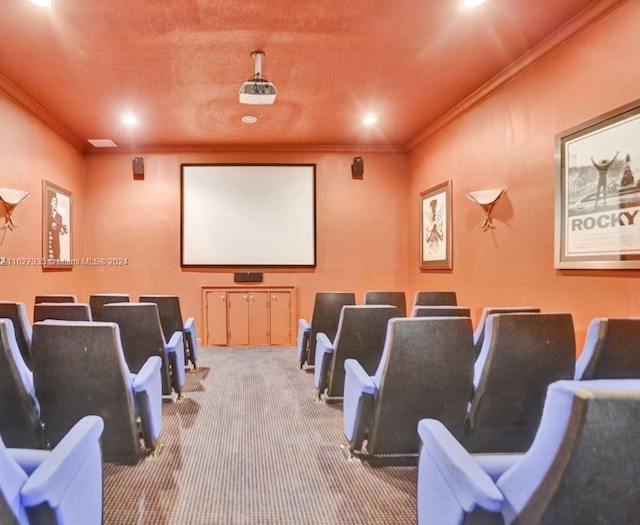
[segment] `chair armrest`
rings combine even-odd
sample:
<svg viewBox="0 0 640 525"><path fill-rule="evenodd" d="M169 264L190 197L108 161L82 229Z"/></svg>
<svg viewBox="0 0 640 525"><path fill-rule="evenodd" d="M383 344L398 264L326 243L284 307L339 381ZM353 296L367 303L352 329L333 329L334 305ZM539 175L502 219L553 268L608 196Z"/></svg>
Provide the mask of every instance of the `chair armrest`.
<svg viewBox="0 0 640 525"><path fill-rule="evenodd" d="M183 335L183 332L175 331L172 335L165 348L171 365L171 380L174 388L180 397L182 394L181 389L184 384L185 378L185 361Z"/></svg>
<svg viewBox="0 0 640 525"><path fill-rule="evenodd" d="M25 472L29 477L33 473L38 466L44 461L44 459L50 455L50 451L37 449L9 448L7 450L9 454Z"/></svg>
<svg viewBox="0 0 640 525"><path fill-rule="evenodd" d="M151 356L147 360L134 379L132 387L135 393L137 406L141 424L143 437L146 447L153 449L160 434L162 423L162 386L161 373L162 361L159 356Z"/></svg>
<svg viewBox="0 0 640 525"><path fill-rule="evenodd" d="M350 442L354 442L354 436L358 437L356 441L354 449L358 449L370 423L371 413L377 391L376 385L357 360L353 359L347 359L344 364L345 374L343 409L343 428L345 435Z"/></svg>
<svg viewBox="0 0 640 525"><path fill-rule="evenodd" d="M183 331L191 331L195 330L195 318L193 317L188 317L183 326Z"/></svg>
<svg viewBox="0 0 640 525"><path fill-rule="evenodd" d="M488 475L495 482L509 469L516 464L521 461L524 455L523 453L496 453L492 454L473 454L473 458Z"/></svg>
<svg viewBox="0 0 640 525"><path fill-rule="evenodd" d="M334 347L329 338L323 333L318 333L316 336L316 349L314 369L314 385L319 389L329 371L325 369L325 363L327 363L328 357L334 353Z"/></svg>
<svg viewBox="0 0 640 525"><path fill-rule="evenodd" d="M311 327L309 322L306 320L301 318L298 322L297 343L297 356L299 364L302 366L306 361L308 353L308 345Z"/></svg>
<svg viewBox="0 0 640 525"><path fill-rule="evenodd" d="M183 328L183 332L186 345L185 346L188 351L188 359L190 359L195 368L197 366L198 354L197 331L196 332L195 317L189 317L185 322Z"/></svg>
<svg viewBox="0 0 640 525"><path fill-rule="evenodd" d="M21 490L21 497L23 504L27 507L33 507L46 503L53 508L57 508L65 496L74 497L69 493L69 487L73 484L85 496L83 489L89 484L100 484L99 498L100 506L102 501L102 462L99 441L104 428L104 423L101 417L92 415L83 417L63 438L44 460L29 478ZM88 461L91 455L94 461ZM81 475L82 479L77 478Z"/></svg>
<svg viewBox="0 0 640 525"><path fill-rule="evenodd" d="M478 506L491 512L501 512L504 500L502 494L488 475L475 460L453 436L440 421L432 419L422 419L418 425L418 432L422 442L422 448L421 453L428 453L446 480L450 489L458 502L465 512L470 512Z"/></svg>

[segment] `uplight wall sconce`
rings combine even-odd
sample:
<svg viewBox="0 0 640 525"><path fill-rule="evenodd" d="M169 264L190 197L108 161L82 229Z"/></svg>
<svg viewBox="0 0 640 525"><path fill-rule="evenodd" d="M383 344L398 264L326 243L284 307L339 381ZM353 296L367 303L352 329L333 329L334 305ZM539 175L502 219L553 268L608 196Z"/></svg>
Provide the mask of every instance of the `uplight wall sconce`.
<svg viewBox="0 0 640 525"><path fill-rule="evenodd" d="M6 222L0 229L1 230L7 229L12 230L18 227L12 220L12 214L18 204L19 204L30 195L30 193L22 190L5 188L0 188L0 199L6 211Z"/></svg>
<svg viewBox="0 0 640 525"><path fill-rule="evenodd" d="M482 190L470 192L466 194L468 198L480 205L484 212L485 216L484 220L478 228L484 231L495 228L490 215L494 206L498 200L507 190L505 189L492 189L490 190Z"/></svg>

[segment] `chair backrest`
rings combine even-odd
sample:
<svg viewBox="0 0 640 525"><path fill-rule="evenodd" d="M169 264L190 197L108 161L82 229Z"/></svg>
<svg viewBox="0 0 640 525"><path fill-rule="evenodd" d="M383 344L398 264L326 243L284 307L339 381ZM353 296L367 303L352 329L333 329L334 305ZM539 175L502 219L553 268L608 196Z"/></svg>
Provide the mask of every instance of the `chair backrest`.
<svg viewBox="0 0 640 525"><path fill-rule="evenodd" d="M398 318L389 320L383 355L374 377L374 382L378 386L372 423L369 433L367 451L372 454L406 454L418 452L420 440L416 430L419 419L432 418L439 419L460 441L462 437L468 402L472 391L473 365L472 326L470 317L423 317L419 318Z"/></svg>
<svg viewBox="0 0 640 525"><path fill-rule="evenodd" d="M334 340L337 332L342 307L346 305L356 305L354 292L317 292L315 296L314 308L312 314L307 362L311 364L315 363L316 339L317 333L325 333L331 342Z"/></svg>
<svg viewBox="0 0 640 525"><path fill-rule="evenodd" d="M34 306L34 323L48 319L74 321L93 321L89 304L73 302L65 303L60 302L58 303L36 303Z"/></svg>
<svg viewBox="0 0 640 525"><path fill-rule="evenodd" d="M137 373L150 356L159 356L162 361L161 377L163 395L171 394L171 385L169 377L169 364L165 349L166 342L158 312L158 306L154 303L142 303L124 302L104 304L102 316L104 320L117 323L120 329L120 336L126 361L132 372Z"/></svg>
<svg viewBox="0 0 640 525"><path fill-rule="evenodd" d="M404 291L365 291L363 304L368 304L391 305L397 307L397 317L406 317L406 297Z"/></svg>
<svg viewBox="0 0 640 525"><path fill-rule="evenodd" d="M583 380L588 379L607 379L640 378L640 318L595 318L590 322L582 352L576 363L575 379Z"/></svg>
<svg viewBox="0 0 640 525"><path fill-rule="evenodd" d="M494 306L492 307L484 307L482 310L481 316L474 332L474 346L476 357L477 358L480 353L484 340L486 318L490 315L496 313L513 313L536 312L540 312L540 308L528 306Z"/></svg>
<svg viewBox="0 0 640 525"><path fill-rule="evenodd" d="M329 370L329 376L327 392L328 397L340 397L344 395L344 382L345 378L344 363L346 359L356 359L366 372L371 375L375 373L381 358L385 341L388 321L392 318L397 316L397 308L389 305L346 305L342 309L336 335L333 343L334 349Z"/></svg>
<svg viewBox="0 0 640 525"><path fill-rule="evenodd" d="M589 523L638 523L638 488L640 484L640 448L637 444L637 437L640 433L640 380L601 380L597 381L560 381L549 386L540 426L532 446L521 460L498 479L497 484L506 500L503 512L506 523L524 523L581 525Z"/></svg>
<svg viewBox="0 0 640 525"><path fill-rule="evenodd" d="M47 436L54 447L79 419L87 415L94 414L103 417L105 426L102 441L105 459L110 460L135 456L141 449L131 386L132 378L123 353L117 324L85 321L42 321L33 324L33 375L39 402L41 417L46 426Z"/></svg>
<svg viewBox="0 0 640 525"><path fill-rule="evenodd" d="M36 399L32 373L27 367L17 346L12 322L8 319L0 319L0 434L4 442L9 447L24 448L45 448L45 440L43 430L38 412L38 403Z"/></svg>
<svg viewBox="0 0 640 525"><path fill-rule="evenodd" d="M130 297L128 294L114 293L104 293L100 294L91 294L89 298L89 303L93 320L96 321L102 321L102 307L106 304L117 302L130 302Z"/></svg>
<svg viewBox="0 0 640 525"><path fill-rule="evenodd" d="M12 321L15 333L16 341L26 365L30 367L31 359L31 348L32 330L24 303L20 302L0 301L0 318L6 318Z"/></svg>
<svg viewBox="0 0 640 525"><path fill-rule="evenodd" d="M141 450L131 385L132 378L121 347L118 325L114 323L51 320L33 323L33 344L34 382L41 409L41 417L46 426L47 436L54 447L82 416L94 414L103 417L105 426L102 441L105 461L118 460L134 457Z"/></svg>
<svg viewBox="0 0 640 525"><path fill-rule="evenodd" d="M47 294L43 295L36 295L34 303L36 304L45 302L48 303L58 303L62 302L64 303L73 302L77 302L77 298L75 295L63 294Z"/></svg>
<svg viewBox="0 0 640 525"><path fill-rule="evenodd" d="M440 306L415 306L412 308L411 317L470 317L470 308L461 306L442 305Z"/></svg>
<svg viewBox="0 0 640 525"><path fill-rule="evenodd" d="M175 331L182 332L184 327L184 323L181 311L179 297L176 295L141 295L139 299L140 303L155 303L157 306L161 324L167 343Z"/></svg>
<svg viewBox="0 0 640 525"><path fill-rule="evenodd" d="M435 306L444 305L457 306L457 299L456 292L452 291L417 291L415 295L413 306L426 306L431 305Z"/></svg>
<svg viewBox="0 0 640 525"><path fill-rule="evenodd" d="M465 434L465 446L472 452L524 452L530 446L539 423L548 385L556 380L573 378L575 363L575 338L572 318L570 313L515 313L511 314L492 314L487 318L485 338L481 355L475 363L474 382L477 386L470 406Z"/></svg>

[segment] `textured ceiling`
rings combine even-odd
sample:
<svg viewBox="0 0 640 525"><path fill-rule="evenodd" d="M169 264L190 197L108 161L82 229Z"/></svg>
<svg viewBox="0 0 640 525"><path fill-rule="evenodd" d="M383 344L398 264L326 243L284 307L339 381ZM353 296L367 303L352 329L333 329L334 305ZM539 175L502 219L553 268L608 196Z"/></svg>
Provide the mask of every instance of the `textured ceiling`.
<svg viewBox="0 0 640 525"><path fill-rule="evenodd" d="M488 0L484 6L468 11L460 7L461 0L324 0L320 1L260 0L55 0L52 9L37 8L25 0L4 0L0 22L0 89L21 93L29 103L82 146L90 138L111 138L122 148L131 149L253 145L264 146L334 146L361 145L401 147L575 16L580 18L613 0ZM258 49L265 51L261 72L279 89L275 105L249 106L238 103L238 87L255 72L251 51ZM135 112L141 123L128 131L119 121L125 111ZM366 112L378 114L378 125L367 129L360 121ZM258 122L250 125L240 122L243 115L256 115Z"/></svg>

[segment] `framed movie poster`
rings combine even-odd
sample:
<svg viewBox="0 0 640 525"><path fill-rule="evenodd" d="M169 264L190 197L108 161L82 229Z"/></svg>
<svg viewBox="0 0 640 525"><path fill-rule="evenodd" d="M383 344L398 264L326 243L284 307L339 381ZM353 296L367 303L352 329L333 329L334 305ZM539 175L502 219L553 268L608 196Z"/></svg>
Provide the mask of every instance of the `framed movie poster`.
<svg viewBox="0 0 640 525"><path fill-rule="evenodd" d="M42 251L43 267L48 268L72 268L72 193L47 181L43 181L43 220Z"/></svg>
<svg viewBox="0 0 640 525"><path fill-rule="evenodd" d="M570 129L556 136L556 195L555 218L555 267L561 269L632 269L640 267L640 100Z"/></svg>
<svg viewBox="0 0 640 525"><path fill-rule="evenodd" d="M420 269L452 269L452 232L451 181L447 181L421 193L420 194L420 251L421 255L420 264Z"/></svg>

